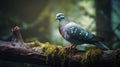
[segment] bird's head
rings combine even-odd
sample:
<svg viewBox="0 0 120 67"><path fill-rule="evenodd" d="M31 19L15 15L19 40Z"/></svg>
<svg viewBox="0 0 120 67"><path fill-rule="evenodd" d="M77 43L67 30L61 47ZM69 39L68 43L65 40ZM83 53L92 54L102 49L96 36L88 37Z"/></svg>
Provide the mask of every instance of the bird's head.
<svg viewBox="0 0 120 67"><path fill-rule="evenodd" d="M62 21L60 20L65 19L65 17L63 13L57 13L56 16L56 20Z"/></svg>

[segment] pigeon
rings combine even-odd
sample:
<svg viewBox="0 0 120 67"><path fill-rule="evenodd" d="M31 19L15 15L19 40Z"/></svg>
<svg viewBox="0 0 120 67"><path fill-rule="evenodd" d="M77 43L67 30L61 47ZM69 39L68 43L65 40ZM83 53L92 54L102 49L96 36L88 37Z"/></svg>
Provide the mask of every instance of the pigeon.
<svg viewBox="0 0 120 67"><path fill-rule="evenodd" d="M104 45L102 41L103 41L103 38L97 36L91 33L80 25L71 21L62 13L57 13L56 16L56 20L60 21L59 22L59 31L63 38L72 44L71 47L75 48L76 46L82 44L86 43L89 44L93 44L97 47L103 50L109 50L109 48L105 45Z"/></svg>

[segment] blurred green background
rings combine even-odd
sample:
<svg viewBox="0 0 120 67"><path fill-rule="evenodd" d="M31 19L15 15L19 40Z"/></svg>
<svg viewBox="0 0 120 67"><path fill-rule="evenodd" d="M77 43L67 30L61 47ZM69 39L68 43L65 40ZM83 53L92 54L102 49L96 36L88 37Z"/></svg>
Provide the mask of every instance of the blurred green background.
<svg viewBox="0 0 120 67"><path fill-rule="evenodd" d="M109 47L113 49L116 49L120 47L120 11L120 0L0 0L0 40L9 41L11 40L12 33L11 32L11 28L15 27L13 26L18 26L21 28L21 32L24 40L26 42L35 41L33 40L38 40L42 42L49 42L53 44L65 46L69 44L69 43L64 40L61 36L58 31L58 22L59 21L55 20L55 15L60 12L64 13L70 20L75 22L79 24L87 29L92 32L92 33L102 37L105 39L105 43L108 44ZM15 63L1 60L0 63L0 67L39 67L43 67L45 66L34 65L19 63ZM80 47L77 48L79 49L83 49L83 45L82 48Z"/></svg>

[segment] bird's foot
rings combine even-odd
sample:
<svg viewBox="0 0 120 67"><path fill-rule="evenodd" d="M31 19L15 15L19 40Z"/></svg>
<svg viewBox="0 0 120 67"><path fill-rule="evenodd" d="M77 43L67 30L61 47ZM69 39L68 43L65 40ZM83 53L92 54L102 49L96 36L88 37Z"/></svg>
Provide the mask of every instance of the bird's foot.
<svg viewBox="0 0 120 67"><path fill-rule="evenodd" d="M74 52L76 45L72 45L74 44L70 45L63 48L67 51L69 57L72 57L74 54Z"/></svg>
<svg viewBox="0 0 120 67"><path fill-rule="evenodd" d="M70 51L74 49L75 49L76 45L68 45L70 46L66 46L65 49L66 50Z"/></svg>

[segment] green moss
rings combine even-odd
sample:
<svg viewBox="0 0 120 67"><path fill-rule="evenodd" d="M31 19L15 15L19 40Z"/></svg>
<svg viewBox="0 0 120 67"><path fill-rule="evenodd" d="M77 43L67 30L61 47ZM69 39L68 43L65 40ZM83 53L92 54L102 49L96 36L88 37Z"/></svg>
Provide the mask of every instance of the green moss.
<svg viewBox="0 0 120 67"><path fill-rule="evenodd" d="M42 43L37 40L36 41L27 43L31 48L36 47L40 47L44 44Z"/></svg>
<svg viewBox="0 0 120 67"><path fill-rule="evenodd" d="M53 59L57 58L57 61L60 61L62 65L62 67L66 59L67 52L65 50L62 46L57 46L53 44L50 44L49 42L46 42L46 43L42 43L38 41L34 41L34 42L28 43L30 47L35 49L34 47L40 47L42 52L44 52L46 54L46 64L48 63L48 60L49 60L49 56L54 58ZM37 49L37 48L36 48ZM39 51L39 50L38 51Z"/></svg>
<svg viewBox="0 0 120 67"><path fill-rule="evenodd" d="M63 67L64 63L66 59L67 53L63 47L61 46L57 46L58 54L57 55L59 58L61 62L62 66Z"/></svg>
<svg viewBox="0 0 120 67"><path fill-rule="evenodd" d="M93 63L97 60L98 56L102 54L104 52L102 50L96 47L93 46L89 48L81 57L81 62L82 64Z"/></svg>

